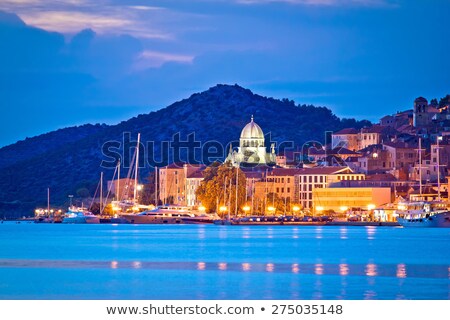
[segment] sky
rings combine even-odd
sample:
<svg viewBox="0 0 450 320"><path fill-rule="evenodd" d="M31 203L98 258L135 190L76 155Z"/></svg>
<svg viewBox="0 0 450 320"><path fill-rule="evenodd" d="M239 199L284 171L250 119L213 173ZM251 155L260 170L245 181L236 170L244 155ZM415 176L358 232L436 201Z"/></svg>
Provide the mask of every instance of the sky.
<svg viewBox="0 0 450 320"><path fill-rule="evenodd" d="M330 107L338 116L377 121L382 116L411 108L415 97L440 98L450 93L450 30L448 24L450 1L375 0L65 0L0 0L0 147L30 137L60 128L87 123L117 123L134 116L156 110L220 83L238 84L264 96L291 99L300 104L311 104Z"/></svg>

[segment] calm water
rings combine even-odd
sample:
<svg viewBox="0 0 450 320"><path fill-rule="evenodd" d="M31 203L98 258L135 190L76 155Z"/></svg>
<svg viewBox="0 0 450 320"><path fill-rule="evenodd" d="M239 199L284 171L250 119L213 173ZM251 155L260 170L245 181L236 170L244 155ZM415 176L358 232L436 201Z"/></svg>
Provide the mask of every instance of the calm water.
<svg viewBox="0 0 450 320"><path fill-rule="evenodd" d="M327 227L263 226L241 227L198 225L66 225L2 223L0 227L0 299L450 299L450 229L424 229L420 230L385 227Z"/></svg>

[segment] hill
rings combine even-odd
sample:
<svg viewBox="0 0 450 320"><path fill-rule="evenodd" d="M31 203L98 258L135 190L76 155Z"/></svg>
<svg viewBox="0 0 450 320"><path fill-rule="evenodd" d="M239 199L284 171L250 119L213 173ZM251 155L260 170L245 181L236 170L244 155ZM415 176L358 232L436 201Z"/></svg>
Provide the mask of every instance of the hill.
<svg viewBox="0 0 450 320"><path fill-rule="evenodd" d="M69 193L81 197L88 194L93 195L101 171L105 172L105 179L111 179L114 168L100 168L101 161L111 159L102 154L103 145L109 142L118 146L118 150L123 150L123 141L124 133L129 133L134 142L139 131L143 143L155 141L155 160L160 161L159 166L164 165L174 160L173 155L161 156L161 141L172 141L175 134L179 133L181 141L185 140L189 134L194 133L196 140L202 143L213 140L225 145L231 141L238 141L240 132L252 114L265 133L271 133L271 141L292 141L298 145L310 140L324 141L324 130L334 131L348 126L361 127L371 123L364 121L356 121L352 119L340 119L328 108L309 105L297 105L292 101L285 99L280 100L261 96L237 85L217 85L204 92L195 94L158 111L140 115L112 126L102 125L87 125L63 129L28 139L0 149L0 217L15 214L31 214L34 207L46 205L46 187L51 188L51 202L56 205L66 206ZM141 160L141 179L143 180L153 168L149 165L152 155L147 148ZM201 150L196 148L195 154L197 159L201 160ZM121 172L127 172L124 167Z"/></svg>

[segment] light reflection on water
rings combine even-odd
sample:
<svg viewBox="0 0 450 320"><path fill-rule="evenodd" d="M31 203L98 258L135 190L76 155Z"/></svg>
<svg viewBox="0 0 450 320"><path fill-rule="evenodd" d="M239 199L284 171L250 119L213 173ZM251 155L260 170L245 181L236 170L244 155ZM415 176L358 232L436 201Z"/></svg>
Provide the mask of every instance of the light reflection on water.
<svg viewBox="0 0 450 320"><path fill-rule="evenodd" d="M373 226L366 226L365 229L366 227L367 235L367 239L369 240L373 240L375 239L375 235L376 233L377 227Z"/></svg>
<svg viewBox="0 0 450 320"><path fill-rule="evenodd" d="M243 226L157 226L107 225L88 226L74 225L14 225L8 227L2 224L0 231L0 298L75 298L91 292L86 298L197 299L411 299L448 299L450 295L450 255L447 244L450 236L449 230L416 230L397 228L363 227ZM62 283L67 284L68 289L57 293ZM48 292L56 292L53 297ZM84 281L79 284L80 276Z"/></svg>
<svg viewBox="0 0 450 320"><path fill-rule="evenodd" d="M405 264L398 264L397 267L397 271L396 276L399 278L405 278L407 277L406 266Z"/></svg>
<svg viewBox="0 0 450 320"><path fill-rule="evenodd" d="M368 264L349 264L343 263L337 264L327 263L296 263L292 264L280 263L253 263L247 262L243 263L207 262L202 261L196 262L127 261L79 261L57 260L30 260L0 259L0 268L49 268L58 269L75 268L86 269L90 268L101 269L105 268L118 269L171 270L191 270L214 271L247 272L262 273L260 272L277 273L310 274L319 276L328 275L338 275L343 277L352 276L366 276L370 278L378 277L411 278L450 279L450 266L444 265L428 265L384 264L366 263Z"/></svg>

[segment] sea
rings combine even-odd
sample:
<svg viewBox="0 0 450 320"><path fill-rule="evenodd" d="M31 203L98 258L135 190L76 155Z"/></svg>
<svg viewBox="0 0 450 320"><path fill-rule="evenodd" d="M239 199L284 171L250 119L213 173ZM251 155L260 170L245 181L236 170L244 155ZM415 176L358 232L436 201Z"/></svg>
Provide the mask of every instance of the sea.
<svg viewBox="0 0 450 320"><path fill-rule="evenodd" d="M279 299L283 300L338 299L422 299L445 300L450 299L450 229L410 229L398 227L324 226L227 226L205 225L136 225L118 224L76 225L5 222L0 224L0 299L90 299L152 300L205 299Z"/></svg>

